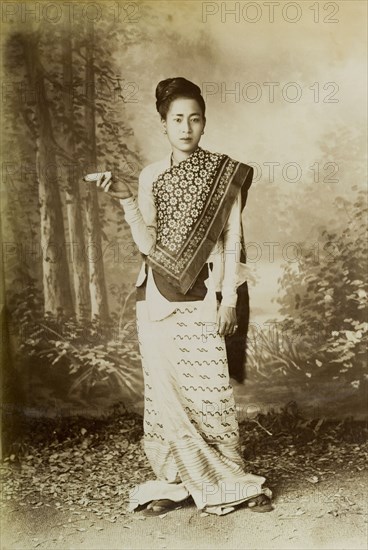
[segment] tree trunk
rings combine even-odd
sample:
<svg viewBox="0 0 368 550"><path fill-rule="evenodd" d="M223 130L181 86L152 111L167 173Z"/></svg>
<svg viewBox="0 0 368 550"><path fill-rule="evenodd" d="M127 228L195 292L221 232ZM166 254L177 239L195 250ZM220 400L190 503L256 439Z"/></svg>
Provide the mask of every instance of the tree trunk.
<svg viewBox="0 0 368 550"><path fill-rule="evenodd" d="M96 187L92 185L87 186L86 207L86 218L88 245L89 272L90 278L89 282L91 301L91 311L92 319L97 317L102 320L108 316L107 294L106 289L104 271L102 252L102 244L99 214L99 207ZM94 43L94 30L92 21L87 21L87 28L86 64L85 77L86 94L85 115L85 124L87 140L88 162L88 166L97 166L96 142L95 127L95 80L94 57L93 47Z"/></svg>
<svg viewBox="0 0 368 550"><path fill-rule="evenodd" d="M40 208L40 214L44 301L44 310L54 315L64 314L69 315L73 313L72 302L65 242L64 223L58 181L58 175L54 142L49 109L46 94L43 69L40 62L37 38L33 33L23 37L23 47L29 81L35 97L35 111L37 122L36 157Z"/></svg>
<svg viewBox="0 0 368 550"><path fill-rule="evenodd" d="M84 232L82 214L82 207L80 198L78 178L74 163L68 166L66 196L66 205L68 221L72 263L76 317L80 320L89 317L91 309L90 300L88 276L88 270L84 250L85 245L84 240ZM66 122L64 126L64 148L67 155L70 159L75 159L75 136L73 104L73 80L72 47L70 26L67 22L65 32L62 38L63 52L62 65L63 63L63 93L64 113L66 118Z"/></svg>

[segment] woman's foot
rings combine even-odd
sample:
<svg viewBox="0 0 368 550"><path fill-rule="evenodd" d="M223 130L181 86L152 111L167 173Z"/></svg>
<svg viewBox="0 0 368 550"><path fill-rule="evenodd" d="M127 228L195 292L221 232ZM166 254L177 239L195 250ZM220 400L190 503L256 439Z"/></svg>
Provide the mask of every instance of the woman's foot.
<svg viewBox="0 0 368 550"><path fill-rule="evenodd" d="M265 494L261 494L257 496L252 498L247 501L247 507L253 512L261 512L259 513L269 512L273 510L274 509L271 503L271 499L266 495Z"/></svg>
<svg viewBox="0 0 368 550"><path fill-rule="evenodd" d="M176 502L168 499L158 499L160 500L155 500L148 504L147 508L143 512L144 516L150 517L154 516L158 516L172 511L177 509L181 507L180 502Z"/></svg>

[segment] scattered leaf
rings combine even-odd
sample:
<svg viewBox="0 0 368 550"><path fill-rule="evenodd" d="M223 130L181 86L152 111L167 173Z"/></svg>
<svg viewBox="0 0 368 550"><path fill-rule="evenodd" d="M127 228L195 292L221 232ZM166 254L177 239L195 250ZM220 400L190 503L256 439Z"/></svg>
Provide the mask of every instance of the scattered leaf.
<svg viewBox="0 0 368 550"><path fill-rule="evenodd" d="M315 476L306 477L306 480L313 484L315 484L319 482L319 480L318 476L313 475Z"/></svg>

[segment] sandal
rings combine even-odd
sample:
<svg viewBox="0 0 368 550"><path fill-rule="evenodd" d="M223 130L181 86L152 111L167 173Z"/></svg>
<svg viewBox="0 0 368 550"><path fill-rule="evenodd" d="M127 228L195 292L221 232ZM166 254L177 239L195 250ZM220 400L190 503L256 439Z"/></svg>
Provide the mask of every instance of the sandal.
<svg viewBox="0 0 368 550"><path fill-rule="evenodd" d="M274 509L272 505L271 504L271 500L268 496L264 494L261 494L247 501L247 507L253 512L263 513L272 511Z"/></svg>
<svg viewBox="0 0 368 550"><path fill-rule="evenodd" d="M158 499L160 500L155 500L148 504L147 508L143 512L143 516L150 517L159 516L180 508L182 503L177 502L167 499Z"/></svg>

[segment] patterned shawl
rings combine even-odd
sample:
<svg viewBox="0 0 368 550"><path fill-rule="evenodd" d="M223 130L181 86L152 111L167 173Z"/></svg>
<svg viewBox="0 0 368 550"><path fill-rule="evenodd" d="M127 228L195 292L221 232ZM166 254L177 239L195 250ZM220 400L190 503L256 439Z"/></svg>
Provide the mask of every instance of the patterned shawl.
<svg viewBox="0 0 368 550"><path fill-rule="evenodd" d="M242 198L242 210L245 205L248 190L252 182L253 168L230 158L226 155L209 152L198 147L188 158L161 173L153 184L153 193L157 214L157 237L155 250L146 258L148 265L161 274L176 288L184 294L191 288L217 241L225 225L232 206L240 189Z"/></svg>

